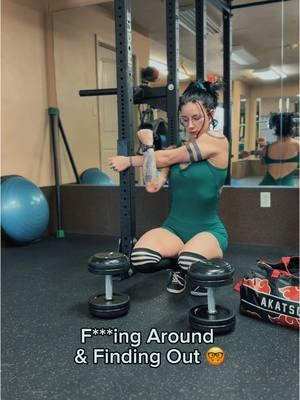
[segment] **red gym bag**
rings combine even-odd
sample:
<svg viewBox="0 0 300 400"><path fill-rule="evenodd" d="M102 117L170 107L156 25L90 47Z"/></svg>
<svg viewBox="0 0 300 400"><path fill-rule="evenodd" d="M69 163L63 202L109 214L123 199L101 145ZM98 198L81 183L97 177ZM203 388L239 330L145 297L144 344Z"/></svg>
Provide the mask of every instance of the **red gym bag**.
<svg viewBox="0 0 300 400"><path fill-rule="evenodd" d="M300 325L299 272L299 257L282 257L280 263L271 263L262 259L257 261L257 269L249 272L243 279L236 283L234 289L240 292L240 312L266 321L299 329Z"/></svg>

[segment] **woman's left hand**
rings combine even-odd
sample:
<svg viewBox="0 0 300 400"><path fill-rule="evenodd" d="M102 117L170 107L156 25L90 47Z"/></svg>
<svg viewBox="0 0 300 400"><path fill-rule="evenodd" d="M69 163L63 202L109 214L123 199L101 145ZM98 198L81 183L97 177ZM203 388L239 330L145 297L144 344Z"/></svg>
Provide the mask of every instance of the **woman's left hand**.
<svg viewBox="0 0 300 400"><path fill-rule="evenodd" d="M108 159L108 164L110 167L112 169L117 172L120 172L125 170L130 167L130 161L129 157L123 156L113 156Z"/></svg>
<svg viewBox="0 0 300 400"><path fill-rule="evenodd" d="M142 129L137 132L137 135L141 143L145 145L153 145L153 131L149 129Z"/></svg>

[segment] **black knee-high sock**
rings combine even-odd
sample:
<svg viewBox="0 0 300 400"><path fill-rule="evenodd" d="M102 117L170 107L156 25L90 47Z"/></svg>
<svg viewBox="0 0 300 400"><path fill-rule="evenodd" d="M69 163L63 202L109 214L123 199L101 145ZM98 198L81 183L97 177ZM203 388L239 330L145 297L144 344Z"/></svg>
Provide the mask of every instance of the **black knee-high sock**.
<svg viewBox="0 0 300 400"><path fill-rule="evenodd" d="M154 272L156 269L156 265L161 261L162 257L159 253L153 250L146 248L136 248L132 250L131 257L131 262L133 269L139 272Z"/></svg>
<svg viewBox="0 0 300 400"><path fill-rule="evenodd" d="M149 272L155 272L159 271L163 269L173 269L177 268L177 258L163 258L159 252L146 248L134 248L131 254L131 264L134 270L138 272L148 273Z"/></svg>
<svg viewBox="0 0 300 400"><path fill-rule="evenodd" d="M179 255L178 260L178 264L180 268L186 271L190 269L191 265L198 261L200 261L206 263L208 260L200 254L192 252L183 252Z"/></svg>

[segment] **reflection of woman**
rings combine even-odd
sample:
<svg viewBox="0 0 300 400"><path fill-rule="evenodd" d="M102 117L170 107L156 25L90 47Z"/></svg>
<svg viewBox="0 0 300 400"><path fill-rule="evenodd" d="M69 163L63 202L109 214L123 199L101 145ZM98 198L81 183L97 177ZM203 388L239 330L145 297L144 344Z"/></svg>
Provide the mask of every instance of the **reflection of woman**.
<svg viewBox="0 0 300 400"><path fill-rule="evenodd" d="M273 185L294 186L298 183L295 177L295 173L299 165L299 142L293 138L294 129L293 122L292 113L277 113L272 116L270 123L271 127L275 129L275 135L277 136L277 140L273 143L265 146L262 153L262 162L266 164L267 170L265 176L259 185Z"/></svg>
<svg viewBox="0 0 300 400"><path fill-rule="evenodd" d="M150 192L157 192L164 184L169 176L171 192L171 210L162 227L148 231L137 242L132 252L131 260L134 267L146 270L150 266L153 270L163 257L178 257L178 264L181 269L172 273L167 290L173 293L183 292L186 286L185 271L195 262L202 259L222 258L224 250L228 247L227 233L217 213L217 205L220 191L226 179L228 159L228 142L223 133L209 131L209 125L214 122L213 115L218 103L218 93L215 86L209 82L192 82L183 94L180 100L181 121L186 129L188 136L187 141L174 149L154 152L152 131L146 129L138 131L138 136L144 147L144 157L131 157L129 161L127 157L113 157L108 161L111 167L119 171L128 167L129 163L134 166L143 166L143 173L146 190ZM201 294L200 291L193 294Z"/></svg>

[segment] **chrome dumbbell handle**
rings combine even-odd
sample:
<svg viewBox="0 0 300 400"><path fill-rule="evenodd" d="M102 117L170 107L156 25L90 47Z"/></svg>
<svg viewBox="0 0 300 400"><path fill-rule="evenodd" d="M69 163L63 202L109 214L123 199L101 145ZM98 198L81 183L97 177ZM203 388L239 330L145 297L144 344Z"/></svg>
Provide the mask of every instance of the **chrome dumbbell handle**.
<svg viewBox="0 0 300 400"><path fill-rule="evenodd" d="M110 275L106 275L105 278L105 299L108 300L112 300L113 296L113 285L112 276Z"/></svg>
<svg viewBox="0 0 300 400"><path fill-rule="evenodd" d="M215 292L214 288L207 288L208 298L208 313L211 314L215 314L217 313L216 308L215 301L214 290Z"/></svg>

